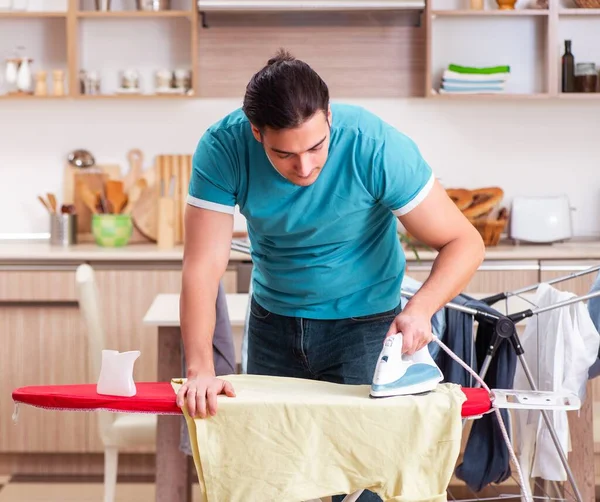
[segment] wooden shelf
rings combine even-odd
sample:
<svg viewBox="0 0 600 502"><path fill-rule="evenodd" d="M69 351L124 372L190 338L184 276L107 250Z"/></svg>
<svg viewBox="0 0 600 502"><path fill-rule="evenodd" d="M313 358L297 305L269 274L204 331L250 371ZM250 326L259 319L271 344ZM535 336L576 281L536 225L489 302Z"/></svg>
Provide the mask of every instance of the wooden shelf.
<svg viewBox="0 0 600 502"><path fill-rule="evenodd" d="M548 16L548 10L536 9L508 10L465 10L432 10L432 16L447 17L465 17L469 16L480 17L484 16L507 17L530 16Z"/></svg>
<svg viewBox="0 0 600 502"><path fill-rule="evenodd" d="M0 19L5 18L9 19L12 18L67 18L67 12L40 12L18 11L12 11L4 12L0 11Z"/></svg>
<svg viewBox="0 0 600 502"><path fill-rule="evenodd" d="M0 94L0 100L36 100L59 99L66 99L70 97L66 95L60 96L46 95L48 96L24 95L16 95Z"/></svg>
<svg viewBox="0 0 600 502"><path fill-rule="evenodd" d="M132 100L130 99L139 100L148 99L152 100L163 99L193 99L197 97L194 95L168 94L111 94L89 95L82 95L73 96L75 99L84 100L96 100L100 99L109 100L113 99L116 100Z"/></svg>
<svg viewBox="0 0 600 502"><path fill-rule="evenodd" d="M549 99L550 95L547 93L538 93L526 94L510 93L470 94L466 93L460 94L456 93L450 94L440 94L436 92L430 94L429 98L435 99L450 100L508 100L516 99L514 100L530 99L532 100Z"/></svg>
<svg viewBox="0 0 600 502"><path fill-rule="evenodd" d="M600 9L582 9L572 8L570 9L559 9L559 16L600 16Z"/></svg>
<svg viewBox="0 0 600 502"><path fill-rule="evenodd" d="M140 18L138 19L147 18L191 18L193 14L189 11L177 11L174 10L170 11L160 11L156 12L150 11L110 11L106 12L102 11L81 11L77 12L77 17L82 18Z"/></svg>
<svg viewBox="0 0 600 502"><path fill-rule="evenodd" d="M600 91L595 93L559 93L558 98L564 100L600 100Z"/></svg>

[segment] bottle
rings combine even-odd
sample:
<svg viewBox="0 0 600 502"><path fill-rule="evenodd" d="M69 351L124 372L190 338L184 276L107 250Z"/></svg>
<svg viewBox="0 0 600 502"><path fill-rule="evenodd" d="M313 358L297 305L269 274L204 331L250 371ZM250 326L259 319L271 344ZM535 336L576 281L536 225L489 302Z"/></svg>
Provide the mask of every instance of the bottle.
<svg viewBox="0 0 600 502"><path fill-rule="evenodd" d="M574 67L574 57L571 51L571 40L565 40L565 52L562 57L562 92L575 92Z"/></svg>

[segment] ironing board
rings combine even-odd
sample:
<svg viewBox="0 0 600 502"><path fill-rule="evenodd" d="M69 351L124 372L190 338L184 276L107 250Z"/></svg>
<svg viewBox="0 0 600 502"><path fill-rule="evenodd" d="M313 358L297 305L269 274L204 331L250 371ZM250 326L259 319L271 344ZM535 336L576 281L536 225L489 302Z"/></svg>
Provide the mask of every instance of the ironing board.
<svg viewBox="0 0 600 502"><path fill-rule="evenodd" d="M15 389L12 394L13 401L17 404L21 403L44 409L68 411L104 411L128 413L147 413L165 415L183 415L182 410L176 405L176 397L170 382L136 382L137 394L132 397L117 397L101 395L96 392L96 384L46 385L28 386ZM463 418L476 418L492 410L492 405L489 393L484 388L466 388L461 388L467 399L463 404L461 413Z"/></svg>

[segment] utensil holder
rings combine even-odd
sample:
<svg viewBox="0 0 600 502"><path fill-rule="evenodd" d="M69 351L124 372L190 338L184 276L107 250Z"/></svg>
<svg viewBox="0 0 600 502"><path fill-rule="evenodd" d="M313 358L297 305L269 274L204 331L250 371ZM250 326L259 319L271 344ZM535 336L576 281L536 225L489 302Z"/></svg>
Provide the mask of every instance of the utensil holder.
<svg viewBox="0 0 600 502"><path fill-rule="evenodd" d="M77 214L50 214L50 244L53 246L67 246L77 244Z"/></svg>

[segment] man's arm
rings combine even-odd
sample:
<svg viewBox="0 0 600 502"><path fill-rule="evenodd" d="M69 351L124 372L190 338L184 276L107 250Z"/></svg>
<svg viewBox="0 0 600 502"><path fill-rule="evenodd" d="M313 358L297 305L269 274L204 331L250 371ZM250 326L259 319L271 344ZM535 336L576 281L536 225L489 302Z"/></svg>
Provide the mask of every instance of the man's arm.
<svg viewBox="0 0 600 502"><path fill-rule="evenodd" d="M180 322L186 362L188 382L181 388L177 398L180 407L186 400L190 414L194 417L196 410L201 417L205 416L207 407L210 414L216 413L216 395L224 391L229 395L233 395L233 387L227 382L221 381L215 377L212 343L216 320L216 305L219 283L226 269L229 260L233 226L233 215L187 205L184 218L185 232L181 293L180 298Z"/></svg>
<svg viewBox="0 0 600 502"><path fill-rule="evenodd" d="M482 238L476 229L464 216L448 196L445 190L436 180L428 195L413 209L399 219L406 230L419 241L437 250L438 254L434 261L431 272L421 287L409 301L397 319L404 320L399 327L396 320L388 335L400 328L409 333L407 350L410 354L423 347L429 340L422 338L430 335L421 331L425 329L422 325L423 319L430 320L434 313L459 294L468 284L485 257L485 248ZM416 337L414 345L411 340Z"/></svg>

